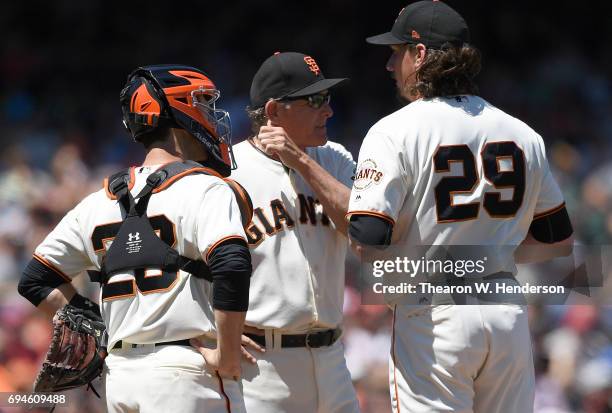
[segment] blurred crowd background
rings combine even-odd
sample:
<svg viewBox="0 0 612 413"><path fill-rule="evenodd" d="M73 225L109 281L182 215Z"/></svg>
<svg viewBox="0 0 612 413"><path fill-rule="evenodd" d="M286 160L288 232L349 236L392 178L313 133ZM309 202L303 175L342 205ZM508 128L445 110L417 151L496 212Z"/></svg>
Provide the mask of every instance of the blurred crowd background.
<svg viewBox="0 0 612 413"><path fill-rule="evenodd" d="M405 1L356 2L347 0L296 2L271 1L245 2L115 2L57 0L52 2L6 2L0 15L0 224L0 391L29 391L49 342L51 325L15 292L17 281L34 248L68 210L89 193L100 189L103 177L123 167L139 163L144 152L122 131L118 95L128 73L140 64L181 63L203 68L223 91L219 106L231 111L235 143L247 137L250 130L245 112L250 82L260 63L275 51L298 51L313 55L327 77L350 77L352 82L334 92L331 103L335 113L329 124L330 137L344 144L355 156L369 127L381 117L398 108L393 82L384 68L390 50L365 44L364 37L388 30ZM473 43L483 51L483 70L479 77L480 95L528 124L544 137L552 170L562 188L578 242L588 245L608 245L612 238L612 36L612 14L608 2L590 2L588 7L568 2L504 2L448 0L469 22ZM536 413L612 412L612 311L611 307L554 305L529 306L537 379ZM365 413L390 412L387 385L387 357L390 344L390 312L383 306L362 306L350 264L345 304L347 361ZM99 401L83 388L70 393L70 407L56 410L68 412L101 412ZM78 288L95 298L95 286L80 276Z"/></svg>

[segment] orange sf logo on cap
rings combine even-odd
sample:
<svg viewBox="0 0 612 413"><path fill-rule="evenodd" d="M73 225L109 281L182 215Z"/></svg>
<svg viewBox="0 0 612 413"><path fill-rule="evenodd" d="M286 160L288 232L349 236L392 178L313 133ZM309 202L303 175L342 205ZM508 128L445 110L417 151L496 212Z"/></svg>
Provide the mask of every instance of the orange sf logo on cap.
<svg viewBox="0 0 612 413"><path fill-rule="evenodd" d="M309 56L305 56L304 59L305 63L309 66L309 68L315 75L319 75L321 72L321 71L315 60L311 57Z"/></svg>

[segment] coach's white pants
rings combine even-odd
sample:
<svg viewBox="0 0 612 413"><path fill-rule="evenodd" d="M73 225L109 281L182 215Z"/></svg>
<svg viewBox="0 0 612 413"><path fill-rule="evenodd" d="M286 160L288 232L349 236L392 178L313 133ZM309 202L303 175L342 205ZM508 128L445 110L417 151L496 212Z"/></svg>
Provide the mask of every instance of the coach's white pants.
<svg viewBox="0 0 612 413"><path fill-rule="evenodd" d="M397 413L453 412L458 413L529 413L533 411L534 389L535 384L531 345L526 308L518 305L452 305L428 307L416 310L415 307L397 305L394 314L393 337L390 361L390 388L393 411Z"/></svg>
<svg viewBox="0 0 612 413"><path fill-rule="evenodd" d="M206 371L203 356L192 347L172 345L157 347L149 346L141 348L112 350L106 359L103 373L105 401L108 413L147 413L151 412L186 413L245 413L243 398L238 381L221 379L214 373Z"/></svg>
<svg viewBox="0 0 612 413"><path fill-rule="evenodd" d="M247 413L354 413L360 411L351 378L344 359L344 347L339 340L331 346L313 349L301 348L267 348L265 353L257 353L258 360L257 365L242 362L242 383Z"/></svg>

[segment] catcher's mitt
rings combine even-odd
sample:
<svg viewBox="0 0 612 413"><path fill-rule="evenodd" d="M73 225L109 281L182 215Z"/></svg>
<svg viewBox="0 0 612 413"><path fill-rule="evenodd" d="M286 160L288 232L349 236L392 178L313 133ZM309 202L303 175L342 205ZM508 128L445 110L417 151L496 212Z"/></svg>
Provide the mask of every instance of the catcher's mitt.
<svg viewBox="0 0 612 413"><path fill-rule="evenodd" d="M53 319L53 337L44 362L34 384L34 392L55 392L73 388L88 384L101 374L106 351L102 344L105 328L103 321L99 315L92 311L83 309L68 304L57 311Z"/></svg>

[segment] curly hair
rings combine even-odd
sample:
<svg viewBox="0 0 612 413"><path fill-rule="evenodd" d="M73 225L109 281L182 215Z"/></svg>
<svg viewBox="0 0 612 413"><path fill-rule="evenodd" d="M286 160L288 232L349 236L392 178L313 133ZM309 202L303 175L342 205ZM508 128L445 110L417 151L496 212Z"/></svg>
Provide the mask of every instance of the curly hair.
<svg viewBox="0 0 612 413"><path fill-rule="evenodd" d="M247 107L246 112L250 120L251 124L251 130L256 136L259 132L260 127L266 125L268 119L265 113L265 107L262 107L254 109Z"/></svg>
<svg viewBox="0 0 612 413"><path fill-rule="evenodd" d="M481 69L481 55L479 50L469 45L465 45L456 48L447 43L440 50L432 49L427 49L424 61L416 73L416 82L410 89L411 94L427 98L465 94L478 94L478 89L474 79ZM410 53L414 53L415 46L410 45Z"/></svg>

